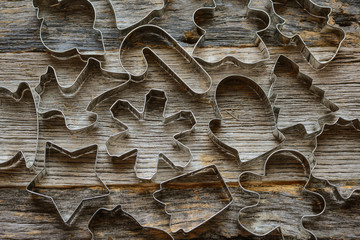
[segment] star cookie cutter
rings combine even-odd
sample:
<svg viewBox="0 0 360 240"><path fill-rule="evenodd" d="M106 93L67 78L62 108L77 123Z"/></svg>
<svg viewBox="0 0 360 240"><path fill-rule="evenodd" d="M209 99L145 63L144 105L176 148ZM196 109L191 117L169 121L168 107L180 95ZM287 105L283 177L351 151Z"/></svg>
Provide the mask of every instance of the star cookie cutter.
<svg viewBox="0 0 360 240"><path fill-rule="evenodd" d="M26 188L27 191L31 193L39 196L45 198L50 199L55 207L61 218L64 223L68 225L71 225L73 221L76 216L80 211L85 201L93 200L96 199L108 196L110 192L109 188L106 186L98 175L96 171L97 163L97 157L98 145L94 144L71 152L51 142L47 142L45 148L45 154L44 167L33 179ZM96 157L94 165L94 169L95 175L99 182L105 189L106 193L98 195L93 197L83 198L74 211L68 216L63 215L54 198L36 191L36 187L41 181L43 179L50 174L47 167L46 158L50 157L52 151L56 151L56 152L67 156L71 158L71 159L75 159L87 154L91 153L96 152Z"/></svg>

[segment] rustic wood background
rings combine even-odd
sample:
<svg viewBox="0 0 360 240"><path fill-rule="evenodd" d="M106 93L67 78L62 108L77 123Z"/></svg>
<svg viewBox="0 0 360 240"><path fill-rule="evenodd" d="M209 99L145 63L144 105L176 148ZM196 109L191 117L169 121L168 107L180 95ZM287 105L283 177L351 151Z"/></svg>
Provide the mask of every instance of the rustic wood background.
<svg viewBox="0 0 360 240"><path fill-rule="evenodd" d="M222 151L210 141L207 131L209 121L215 117L212 103L216 85L225 77L233 74L246 76L257 82L267 94L270 86L270 74L279 55L284 54L299 65L301 72L313 78L313 84L326 91L326 97L340 108L335 115L348 119L358 119L360 107L360 2L356 0L314 0L314 2L332 7L331 23L344 29L347 35L337 56L325 69L316 71L304 59L295 46L283 46L273 38L274 25L265 33L264 40L272 56L262 65L252 68L226 63L219 67L206 67L214 82L208 95L198 100L183 91L172 77L149 57L149 73L143 82L133 84L97 105L93 111L98 114L98 124L87 131L70 131L62 118L39 119L39 139L36 156L36 127L35 110L29 106L30 96L23 96L24 104L11 104L6 108L7 101L2 99L1 132L8 144L2 148L1 161L6 160L21 149L29 159L35 159L36 170L32 171L25 167L24 161L0 172L0 239L91 239L87 224L93 213L100 207L112 208L119 204L143 225L160 228L169 232L169 216L165 214L164 207L153 199L152 193L158 189L161 181L210 164L216 164L234 196L234 202L228 209L188 234L174 233L174 239L282 239L277 230L264 237L255 237L243 229L237 221L240 208L256 203L258 196L241 191L237 178L244 171L263 173L265 155L239 166L234 157ZM85 110L89 102L102 91L128 80L126 73L119 79L114 79L94 68L80 89L69 98L62 95L48 66L53 66L61 86L70 86L87 63L76 57L66 60L58 59L50 55L40 41L40 24L31 0L0 0L0 86L15 91L20 82L27 81L33 89L40 83L40 76L48 72L50 80L38 106L47 109L55 106L64 110L68 127L87 126L92 120ZM109 109L118 98L128 100L141 112L145 95L152 88L164 90L168 97L165 114L169 115L180 110L192 110L197 118L195 132L181 141L192 150L193 161L182 171L177 171L160 161L158 172L152 181L139 181L134 172L135 156L125 160L107 155L105 144L108 137L122 130L111 117ZM64 224L51 201L28 193L25 188L43 165L45 144L48 140L70 151L93 144L99 144L97 172L112 193L108 197L86 202L70 227ZM276 160L268 169L269 177L264 183L256 179L246 184L247 189L263 193L262 206L242 220L260 232L265 232L275 225L279 225L286 239L307 239L310 235L301 228L301 215L321 212L322 204L320 199L301 190L305 180L303 169L296 164ZM235 114L246 127L235 129L241 133L263 131L254 135L256 141L233 140L233 144L238 144L246 160L263 153L262 146L274 140L269 135L272 120L263 110L264 105L249 88L229 85L219 90L219 105L223 110L223 118L229 119ZM318 239L360 239L360 197L356 192L348 201L340 198L335 189L322 180L314 179L309 188L323 195L326 200L326 210L321 216L303 219L304 226L315 234ZM119 47L125 33L124 29L140 19L153 9L162 7L160 1L113 1L116 18L109 2L104 0L91 0L96 10L96 27L102 32L107 53L101 60L102 67L108 71L123 72L118 61ZM324 140L332 149L322 147L319 151L323 163L317 175L323 177L331 177L335 171L344 192L360 185L359 168L360 141L353 129L334 129ZM56 175L45 179L43 192L56 195L62 209L72 209L82 197L96 194L99 184L94 175L92 157L73 165L52 164L49 176ZM245 62L263 58L249 36L257 30L258 23L244 24L238 36L242 12L230 11L219 15L218 22L227 21L226 32L234 34L228 38L222 25L212 25L211 36L203 43L207 46L201 50L202 56L220 56L230 51ZM297 83L294 74L284 69L278 75L281 113L285 115L278 120L281 127L304 123L309 132L316 130L317 119L324 114L318 99L309 96L309 91ZM54 25L45 26L43 40L49 47L60 49L76 45L84 51L95 52L103 50L94 36L91 11L81 11L82 15L68 16L65 22L61 14L53 17ZM163 27L190 53L198 36L191 18L195 8L213 5L210 0L171 0L161 18L152 20L153 24ZM334 45L319 37L306 23L306 18L290 7L289 9L278 9L287 17L297 19L287 26L287 31L299 30L317 56L325 57L334 50ZM296 127L283 130L286 140L277 147L298 150L313 160L314 135ZM163 149L164 139L158 136L163 129L154 124L138 144L139 148ZM119 224L100 218L97 230L100 237L120 228ZM168 48L161 52L167 63L176 66L180 57ZM153 157L140 163L139 174L147 174L147 169L155 170L157 164ZM245 7L244 1L216 1L220 7L232 6ZM227 134L234 132L231 123L223 127L218 134L231 141ZM119 116L134 132L138 122ZM264 9L266 0L256 0L251 5ZM191 225L196 216L190 214L184 221ZM183 76L192 79L191 70L185 68ZM183 154L175 151L173 157L182 161ZM211 211L211 205L217 203L209 201L210 206L202 211ZM21 119L13 116L16 112L21 113ZM195 86L204 90L204 83ZM192 209L191 198L187 208ZM134 54L134 63L139 60ZM210 25L204 21L205 27Z"/></svg>

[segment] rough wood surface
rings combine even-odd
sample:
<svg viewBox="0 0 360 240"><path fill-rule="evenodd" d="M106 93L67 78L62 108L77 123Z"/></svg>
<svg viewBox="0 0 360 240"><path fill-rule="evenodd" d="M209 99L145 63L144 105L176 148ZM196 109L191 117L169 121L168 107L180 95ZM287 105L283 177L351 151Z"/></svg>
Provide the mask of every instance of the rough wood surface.
<svg viewBox="0 0 360 240"><path fill-rule="evenodd" d="M226 63L218 67L205 67L214 81L208 94L201 98L191 96L152 58L148 57L149 69L145 81L131 83L125 90L120 90L91 110L98 115L98 124L85 131L72 131L67 128L63 118L39 119L39 146L34 150L33 115L26 121L2 114L1 125L11 120L11 125L1 126L2 141L10 138L11 143L0 159L4 162L5 156L17 150L22 150L31 155L36 154L34 170L29 170L22 161L15 166L0 171L0 239L91 239L87 225L94 212L101 207L112 208L119 204L142 225L160 228L168 232L170 217L164 212L164 207L153 199L152 194L159 189L159 182L213 163L217 165L235 200L229 208L208 222L186 235L179 233L172 234L175 239L281 239L279 232L275 231L264 237L253 236L238 224L238 215L241 208L257 203L257 195L242 191L238 182L239 175L245 171L253 171L263 175L266 155L260 146L274 145L273 134L266 134L272 125L271 120L261 109L267 108L251 89L230 85L221 90L220 96L224 119L230 119L234 116L241 116L242 127L233 129L232 122L221 127L219 134L231 144L231 134L237 132L242 134L236 140L246 160L258 157L239 166L235 158L221 150L208 138L208 122L215 117L213 100L217 84L228 75L242 75L250 78L260 85L267 94L271 85L270 76L278 56L284 54L299 65L300 71L313 79L313 84L325 91L326 97L340 108L335 115L348 119L359 118L360 104L360 2L356 0L314 0L314 2L332 7L331 23L346 30L347 36L337 56L325 69L316 71L310 67L295 46L282 46L273 38L274 25L262 37L269 48L271 58L259 66L251 68ZM140 112L144 105L145 96L152 87L166 92L168 100L165 111L166 116L181 110L192 110L197 120L195 131L181 140L192 152L192 162L182 171L175 170L159 159L158 171L152 181L145 182L138 179L134 173L135 156L125 159L109 156L104 145L109 137L123 130L112 117L109 109L117 99L129 100ZM87 63L76 57L66 60L54 58L46 51L39 38L40 23L30 0L0 0L0 86L15 91L20 82L28 82L33 89L40 83L40 76L46 73L48 64L54 68L60 85L70 87ZM99 144L96 171L111 191L110 196L86 202L71 226L65 225L50 200L28 193L25 188L44 165L45 144L48 140L70 151L93 144ZM299 164L286 162L284 157L284 161L275 161L268 170L269 176L265 181L257 179L246 183L247 188L263 194L261 207L241 219L261 233L279 223L286 239L305 239L310 236L301 226L301 215L319 213L323 204L320 199L299 189L304 185L304 170ZM317 156L312 154L315 145L314 134L301 127L294 127L283 131L286 140L280 144L275 141L275 149L288 148L299 150L313 163L321 157L321 167L317 169L317 177L330 177L339 182L344 191L360 185L360 160L353 150L360 148L359 133L346 129L334 129L339 133L327 132ZM360 239L360 196L356 192L349 200L342 200L334 187L319 179L312 179L309 188L323 195L326 200L326 210L321 216L304 218L304 226L320 239ZM39 106L46 108L55 107L63 110L71 126L86 126L93 120L85 110L90 101L102 90L127 81L126 74L118 80L97 69L93 69L80 89L70 96L63 96L55 84L46 88ZM158 1L151 1L146 5L127 5L128 9L114 16L110 3L105 0L91 0L97 13L95 26L102 32L107 53L100 60L104 69L108 71L124 72L118 61L119 47L124 35L119 29L137 20L137 15L132 15L132 10L139 9L139 16L158 7ZM45 182L43 191L56 196L62 208L68 210L77 204L80 192L86 195L96 194L100 186L94 177L93 165L87 162L69 171L56 163ZM280 117L281 126L292 126L295 122L311 124L322 115L322 106L299 85L291 82L297 80L293 73L284 71L278 80L283 80L277 89L282 95L282 108L286 115L299 117ZM210 1L197 1L171 0L162 17L151 21L167 30L190 53L198 36L191 18L195 8L202 6L212 6ZM51 35L46 39L52 47L65 47L60 43L79 44L87 51L99 51L99 44L82 30L82 22L90 19L86 18L70 18L73 24L67 26L60 24L56 25L58 36ZM206 51L201 52L215 58L236 50L240 59L256 60L262 57L249 40L249 36L239 34L245 41L222 44L218 37L210 37L206 42ZM152 128L144 133L154 137L152 141L138 141L138 148L173 149L170 141L166 147L162 136L163 126L151 124ZM171 48L160 48L162 59L181 71L185 79L192 79L200 89L207 85L193 78L192 69L181 70L178 57ZM334 46L307 29L304 33L311 44L312 50L320 56L328 56ZM100 219L96 230L105 237L107 232L113 233L117 223ZM139 172L146 174L148 170L155 171L157 166L152 155L149 161L137 162ZM229 19L226 30L237 32L243 19L238 20L233 16L221 15L225 20ZM9 108L3 108L9 101L1 100L1 112L23 112L27 105L11 104ZM304 17L291 10L282 9L287 16L304 23ZM212 196L202 210L208 211L217 204L218 196ZM217 32L226 40L222 25L213 26L212 33ZM170 159L182 161L183 152L173 151ZM255 0L252 5L263 10L267 0ZM138 52L128 56L129 64L139 61ZM196 212L190 212L184 223L196 221ZM135 121L128 121L130 131L142 124ZM125 1L113 1L115 11L123 6ZM250 24L243 25L247 33L256 29ZM257 133L253 132L259 129L264 129L264 137ZM188 210L197 205L189 200ZM309 26L298 24L298 28L305 30ZM222 3L231 5L231 1L218 1ZM78 186L88 186L84 192ZM245 141L251 135L253 141ZM129 236L135 233L129 228ZM261 221L251 222L258 217ZM116 18L122 19L116 24ZM258 142L253 143L254 136Z"/></svg>

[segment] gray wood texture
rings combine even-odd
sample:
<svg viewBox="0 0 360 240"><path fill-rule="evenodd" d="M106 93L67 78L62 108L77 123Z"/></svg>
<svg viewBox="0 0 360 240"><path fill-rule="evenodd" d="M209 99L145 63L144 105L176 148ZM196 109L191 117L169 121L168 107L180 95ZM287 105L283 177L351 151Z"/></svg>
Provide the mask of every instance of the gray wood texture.
<svg viewBox="0 0 360 240"><path fill-rule="evenodd" d="M264 174L265 148L275 145L275 149L288 148L300 151L314 163L317 157L322 159L316 176L336 178L344 191L360 186L360 159L358 154L360 134L352 129L332 129L324 135L320 151L314 157L312 153L315 143L313 131L318 118L323 117L324 110L318 100L296 81L296 76L290 71L282 70L278 78L281 110L279 120L282 127L304 122L307 129L295 127L283 130L286 140L279 144L269 132L274 124L267 113L268 108L250 87L231 85L225 86L218 98L225 122L217 133L229 143L239 147L245 160L250 160L240 166L235 158L218 148L208 137L208 122L215 117L213 100L217 84L227 75L241 75L253 79L267 94L271 85L270 76L278 55L283 54L299 65L300 71L313 79L313 84L325 91L326 97L340 108L335 115L348 119L359 119L360 103L360 2L356 0L314 0L314 2L332 7L331 23L344 29L347 36L336 58L324 70L314 70L305 60L295 46L283 46L273 38L274 26L270 27L263 37L272 57L261 65L253 68L226 63L218 67L205 67L214 82L208 94L201 98L190 96L154 59L149 58L149 69L146 79L139 83L133 83L96 106L92 111L98 114L98 124L87 131L75 132L67 129L63 118L39 119L39 140L37 149L34 134L34 109L29 109L29 104L10 103L1 98L1 105L9 104L1 117L1 131L8 144L2 148L1 162L21 149L31 157L36 153L34 170L27 169L23 160L12 168L0 170L0 239L91 239L87 225L93 213L100 207L112 208L119 204L141 224L148 227L157 227L169 232L170 217L164 212L164 207L153 199L152 193L158 189L160 181L212 164L216 164L235 199L229 208L188 234L174 233L174 239L282 239L277 229L264 237L255 237L238 224L239 209L257 202L257 195L242 191L237 180L241 172L248 171ZM168 99L164 115L169 115L181 110L192 110L197 120L195 131L181 140L192 152L192 162L182 171L175 170L160 159L157 173L152 181L140 181L134 173L135 158L109 157L105 147L107 139L123 130L111 116L110 108L117 99L128 100L141 112L146 94L152 87L166 91ZM48 53L40 41L40 23L30 0L0 0L0 86L15 91L20 83L26 81L34 89L50 64L55 70L61 86L71 86L87 63L76 57L66 60L55 58ZM48 140L70 151L93 144L99 144L97 172L112 193L108 197L86 202L70 227L64 224L51 201L28 193L25 188L44 165L45 144ZM275 225L279 225L286 239L308 239L309 235L301 226L301 215L319 213L323 205L320 198L300 190L306 179L303 167L285 159L272 162L266 180L253 179L245 184L247 189L263 193L261 206L242 218L249 228L257 229L261 234ZM308 188L322 194L326 200L326 210L322 215L303 219L304 226L320 239L360 239L360 196L355 192L349 200L341 199L334 188L323 180L313 179ZM114 10L120 12L115 16L107 0L91 0L96 10L96 27L102 32L107 53L100 59L103 68L109 71L124 72L118 61L119 47L124 35L117 27L124 28L159 6L159 1L135 1L125 9L120 9L127 1L113 0ZM72 97L64 97L53 82L46 88L39 107L63 109L70 126L86 126L93 120L85 110L90 101L102 90L127 81L126 77L114 79L95 68ZM62 164L54 164L48 178L43 183L42 190L57 197L61 209L72 210L82 197L95 194L101 186L94 176L93 158L64 168ZM197 1L171 0L162 18L154 19L152 23L165 28L190 53L198 36L192 21L192 14L197 7L212 5L210 1ZM61 15L55 20L55 31L49 25L44 40L55 49L77 44L91 52L99 51L98 39L92 39L88 29L92 16L85 11L82 18L71 16L72 25L67 26ZM224 32L224 25L212 25L212 34L206 42L206 49L200 53L206 56L220 57L226 52L234 52L240 59L255 60L262 57L247 34L257 31L253 24L243 24L244 32L237 37L244 41L231 42ZM120 139L117 151L127 144L152 153L154 149L171 149L171 160L183 162L188 156L175 148L164 138L174 131L173 125L165 135L163 125L152 124L136 142L120 144L127 139ZM300 29L318 57L327 57L335 47L303 24L304 17L292 9L281 9L285 16L297 20L300 24L287 26L287 30ZM137 162L139 175L156 171L156 156L152 155ZM158 48L165 62L180 69L179 56L170 48ZM97 230L105 240L108 233L116 234L116 223L99 218ZM227 20L226 30L237 32L244 19L222 13L223 22ZM115 116L126 123L131 133L143 125L128 115ZM206 85L193 78L192 69L184 68L182 74L200 89ZM208 204L201 209L209 214L217 203L218 196L210 196ZM190 212L183 224L193 224L200 211ZM182 201L188 201L187 210L199 205L185 194ZM252 6L264 9L265 0L255 0ZM24 112L23 117L17 118L5 112ZM129 58L130 63L139 61L138 52ZM127 229L130 237L136 238L136 230ZM234 4L230 1L218 1L219 5ZM179 122L180 131L189 126ZM211 194L211 190L206 189L206 194ZM233 116L238 116L234 124Z"/></svg>

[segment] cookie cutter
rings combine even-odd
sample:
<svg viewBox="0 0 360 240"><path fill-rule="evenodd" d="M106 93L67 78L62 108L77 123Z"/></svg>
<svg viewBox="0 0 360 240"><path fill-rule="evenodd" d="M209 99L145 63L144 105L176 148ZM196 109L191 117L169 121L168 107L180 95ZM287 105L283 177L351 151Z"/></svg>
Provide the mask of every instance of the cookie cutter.
<svg viewBox="0 0 360 240"><path fill-rule="evenodd" d="M306 130L305 126L302 124L297 124L281 130L282 134L284 134L285 138L285 141L281 143L281 149L287 149L289 148L287 144L288 141L296 141L296 147L297 151L301 152L309 161L311 167L313 167L315 163L315 161L311 155L311 153L315 147L316 145L315 140L316 132L312 133L309 134ZM290 144L292 147L291 143Z"/></svg>
<svg viewBox="0 0 360 240"><path fill-rule="evenodd" d="M247 190L241 183L241 177L245 174L252 174L258 176L263 177L267 175L267 164L272 158L278 154L288 153L289 154L300 162L303 166L305 170L307 176L307 180L303 188L304 191L315 195L322 199L323 205L322 211L320 213L308 215L303 215L300 220L302 229L309 233L313 238L317 239L316 235L311 231L305 228L303 224L304 218L320 216L321 214L325 212L326 206L326 201L324 197L320 194L316 192L307 189L307 187L315 177L312 174L310 163L306 157L303 154L296 150L290 149L281 149L283 150L278 150L270 154L267 158L264 165L264 174L258 174L254 172L250 171L245 171L240 174L238 180L240 188L244 191L250 193L256 194L258 197L257 203L252 205L243 207L239 212L238 222L240 226L250 233L258 237L263 237L269 234L275 230L279 230L283 240L285 237L281 230L281 226L279 225L275 227L269 231L263 234L259 234L252 231L242 224L240 220L240 213L246 209L255 207L259 205L261 196L259 193L251 190Z"/></svg>
<svg viewBox="0 0 360 240"><path fill-rule="evenodd" d="M314 157L314 165L312 169L313 173L318 164L314 155L317 149L318 145L318 139L324 132L326 127L329 126L339 125L340 126L348 126L352 127L354 131L359 132L360 132L360 123L359 119L348 120L341 117L339 117L336 123L332 124L324 124L321 130L322 131L319 131L315 137L315 147L313 151L312 150L312 154ZM360 186L354 189L347 195L342 194L340 190L340 187L333 183L332 182L332 181L327 178L319 177L317 176L316 178L326 181L329 185L335 188L339 196L344 200L350 199L352 195L356 192L360 192Z"/></svg>
<svg viewBox="0 0 360 240"><path fill-rule="evenodd" d="M48 51L53 55L57 57L65 58L77 55L88 58L94 56L104 56L106 53L104 42L103 35L101 31L95 27L96 23L96 10L93 4L89 0L33 0L33 6L36 10L36 15L40 22L40 39L43 45L46 49ZM70 49L62 51L59 51L49 48L45 42L42 36L42 30L44 25L46 25L45 18L40 16L40 7L44 1L48 3L45 3L50 7L57 7L63 9L65 9L68 5L73 4L77 4L84 5L88 7L92 10L94 18L93 23L93 28L100 36L101 41L103 50L103 52L98 54L92 53L93 54L81 53L77 46Z"/></svg>
<svg viewBox="0 0 360 240"><path fill-rule="evenodd" d="M192 111L180 111L173 114L174 115L166 116L164 114L166 108L167 100L168 99L165 92L161 90L156 89L152 89L146 94L142 112L138 111L129 101L125 100L118 100L112 105L110 109L111 115L115 122L121 126L124 130L121 132L110 136L108 140L105 144L109 156L125 159L134 155L135 154L137 155L139 151L139 148L134 148L134 149L119 155L113 154L109 150L110 146L116 145L119 139L126 138L129 134L129 128L120 120L116 117L116 113L120 110L127 110L135 116L139 120L146 120L145 112L146 110L147 104L152 97L156 98L160 98L164 99L164 110L162 113L162 124L165 125L173 121L181 119L187 119L191 122L192 126L191 128L176 134L172 136L172 143L173 147L189 154L190 158L185 165L177 165L167 157L164 153L160 152L157 159L157 167L159 163L159 159L163 160L172 168L176 170L183 170L191 162L192 158L192 154L190 149L185 145L178 140L182 138L191 134L194 130L197 122L195 116ZM157 172L157 168L155 173L151 177L147 178L142 178L138 176L137 165L138 161L138 157L136 157L134 168L135 173L137 177L143 180L152 180Z"/></svg>
<svg viewBox="0 0 360 240"><path fill-rule="evenodd" d="M74 132L87 129L92 127L96 125L98 121L98 114L92 111L99 103L110 97L120 91L122 91L127 88L128 83L127 83L130 79L130 75L126 73L118 72L113 72L103 69L100 61L94 58L90 57L87 61L85 66L76 78L73 84L67 87L61 86L55 70L52 66L48 65L46 73L40 77L39 84L34 88L39 97L37 108L38 113L42 118L47 119L52 117L61 116L65 119L65 122L68 129L74 131ZM97 96L92 99L89 103L85 110L87 114L89 114L94 121L90 124L88 126L76 128L71 128L68 124L67 120L66 115L63 111L55 108L49 109L42 111L40 105L41 101L41 97L44 92L46 88L46 84L52 81L52 78L54 78L58 86L62 96L69 97L76 95L79 90L82 86L85 81L87 81L88 74L90 74L92 68L98 68L103 75L111 77L115 79L127 79L126 83L119 83L119 86L114 87L109 89Z"/></svg>
<svg viewBox="0 0 360 240"><path fill-rule="evenodd" d="M276 34L275 35L282 43L287 44L295 43L300 50L302 55L311 66L315 69L322 69L335 58L340 49L342 42L345 40L346 34L343 29L330 25L330 15L332 11L332 7L326 7L319 5L315 3L311 0L296 0L296 3L299 5L307 12L311 15L322 18L327 19L326 24L321 31L324 32L330 32L334 33L337 37L339 41L338 45L335 52L330 59L323 61L316 58L301 37L299 33L291 35L286 35L281 31L286 22L287 21L275 12L274 4L284 4L289 0L268 0L266 8L270 11L272 11L276 18L283 21L280 23L276 23Z"/></svg>
<svg viewBox="0 0 360 240"><path fill-rule="evenodd" d="M215 114L217 118L211 120L208 125L208 134L210 139L221 149L229 153L234 156L240 165L248 161L242 161L239 150L227 144L217 137L213 130L221 126L222 118L218 105L217 100L217 94L219 86L229 81L239 80L245 83L256 92L259 97L260 98L265 100L267 106L272 107L271 103L263 89L254 81L244 76L238 75L230 75L221 80L217 86L215 92L214 96ZM274 121L274 125L273 134L275 138L280 143L284 141L285 139L284 135L278 130L276 122L275 114L271 110ZM278 147L274 147L274 148L264 153L258 157L262 156L272 151Z"/></svg>
<svg viewBox="0 0 360 240"><path fill-rule="evenodd" d="M317 187L316 185L317 191L323 195L327 202L327 208L322 215L317 217L314 219L305 219L305 226L321 234L320 239L356 239L360 234L359 228L355 228L352 232L348 230L350 226L359 222L360 220L359 209L360 203L358 194L353 195L349 198L345 199L341 196L339 194L334 186L328 184L328 182L319 182L314 183L320 187ZM346 220L339 216L346 216ZM323 226L320 229L319 226ZM334 231L336 228L336 232Z"/></svg>
<svg viewBox="0 0 360 240"><path fill-rule="evenodd" d="M97 163L97 157L98 145L96 144L81 148L74 151L69 151L51 142L46 142L45 151L45 155L44 166L42 170L36 175L26 188L27 191L31 193L39 196L45 198L50 199L55 207L63 222L68 225L71 225L75 217L79 212L83 206L84 202L87 201L96 199L104 197L110 195L110 191L108 187L104 183L98 175L96 171ZM35 191L36 186L41 182L41 180L49 174L46 165L46 158L50 156L51 150L55 151L68 156L74 159L86 154L96 151L96 157L95 161L94 170L96 177L99 181L101 185L106 189L106 193L98 196L83 198L79 204L76 208L68 218L62 215L61 211L53 197L40 193Z"/></svg>
<svg viewBox="0 0 360 240"><path fill-rule="evenodd" d="M170 216L170 224L169 222L170 229L172 229L172 223L173 215L167 210L168 204L164 202L163 202L156 197L160 192L166 188L166 185L172 182L183 178L190 177L191 177L203 171L211 171L215 174L217 179L221 184L223 188L228 199L227 203L222 208L218 210L213 214L205 220L195 226L190 228L191 229L186 230L183 228L179 228L179 230L175 232L171 230L172 234L180 231L186 234L194 230L198 227L207 222L213 218L218 215L230 206L233 202L233 197L231 192L220 173L216 165L212 164L200 169L195 170L188 173L183 174L167 180L160 183L160 189L154 192L153 194L153 198L158 202L163 205L164 205L166 214ZM185 179L184 184L188 183ZM188 188L192 188L194 187L188 186Z"/></svg>
<svg viewBox="0 0 360 240"><path fill-rule="evenodd" d="M0 170L4 168L7 168L15 164L23 159L25 160L27 169L28 168L32 168L35 161L35 157L37 153L38 144L39 132L39 123L38 114L36 110L36 102L30 86L27 82L21 82L18 86L17 90L13 92L7 88L3 87L0 87L0 94L13 99L18 102L22 100L24 96L24 95L28 90L31 95L33 100L33 101L36 118L36 142L34 154L34 159L29 160L26 158L26 154L21 150L16 153L13 157L8 160L1 163L0 164Z"/></svg>
<svg viewBox="0 0 360 240"><path fill-rule="evenodd" d="M126 34L128 33L135 28L136 28L142 25L148 24L151 20L155 18L160 17L164 14L165 9L168 3L168 0L162 0L162 2L163 6L160 8L154 9L147 14L147 15L136 22L127 27L123 28L119 28L117 24L116 25L121 34ZM113 3L114 0L107 0L115 17L115 19L117 19L116 15L117 16L115 7Z"/></svg>
<svg viewBox="0 0 360 240"><path fill-rule="evenodd" d="M266 11L256 8L251 7L253 0L244 0L248 2L247 6L248 10L247 9L246 17L251 17L255 18L260 19L265 23L266 27L256 32L254 39L254 45L259 48L261 53L266 57L262 59L254 62L245 62L231 55L227 55L219 60L215 61L211 61L211 62L200 57L196 57L195 54L196 49L205 41L206 37L206 30L199 26L196 22L196 15L201 11L208 15L214 16L216 11L217 5L214 0L214 7L205 7L196 11L193 18L199 35L201 36L194 46L191 54L202 66L209 67L216 67L228 62L235 64L237 66L250 68L248 67L254 67L259 65L270 59L270 54L268 49L265 43L262 39L261 35L269 28L271 24L270 15Z"/></svg>
<svg viewBox="0 0 360 240"><path fill-rule="evenodd" d="M163 69L168 73L184 88L191 94L195 96L201 96L207 93L210 89L212 85L212 78L196 60L170 35L163 29L154 25L148 24L136 28L127 34L120 46L119 56L120 60L120 64L126 72L130 74L133 80L140 80L144 79L147 74L148 70L148 64L146 59L146 55L152 56ZM186 81L184 81L180 75L172 69L172 67L162 60L160 56L156 53L149 47L147 47L147 42L142 43L137 39L145 34L149 34L148 39L156 37L160 38L165 41L181 56L186 60L187 64L191 65L208 83L207 90L203 91L204 92L194 90ZM137 46L143 46L144 47L140 50L145 64L145 70L138 74L133 72L127 68L124 63L127 61L123 57L123 53L126 46L132 47ZM131 61L131 65L137 64Z"/></svg>
<svg viewBox="0 0 360 240"><path fill-rule="evenodd" d="M281 55L278 57L270 76L270 86L268 96L273 107L275 115L276 121L277 123L281 108L276 107L276 103L278 95L274 90L275 85L277 80L277 77L275 73L276 69L279 64L285 64L287 68L288 68L295 74L297 79L306 85L311 92L316 95L320 98L319 102L324 106L332 112L318 118L317 124L319 128L325 123L333 120L333 113L339 110L338 106L325 97L325 91L314 85L313 84L313 79L309 76L301 72L299 65L284 55Z"/></svg>
<svg viewBox="0 0 360 240"><path fill-rule="evenodd" d="M183 7L181 3L177 1L167 1L165 6L164 11L160 17L153 18L149 23L163 28L179 42L182 42L192 47L198 40L200 36L195 36L198 35L198 30L194 21L194 17L196 13L208 8L210 5L211 7L215 6L214 0L203 0L201 1L191 0L187 3L187 7ZM167 25L170 19L177 19L178 21L170 26L172 27L169 29ZM190 30L190 22L192 26Z"/></svg>
<svg viewBox="0 0 360 240"><path fill-rule="evenodd" d="M142 231L146 232L152 230L158 231L167 236L168 239L174 239L172 236L163 230L159 228L153 227L145 227L130 214L124 210L122 209L121 205L118 205L111 209L101 208L100 208L93 214L88 223L87 228L91 235L92 239L96 239L94 233L92 229L93 222L94 222L98 215L100 215L101 220L102 219L106 218L106 215L110 215L110 217L117 217L117 219L119 219L119 215L123 217L123 218L127 218L129 222L132 222L131 226L133 227L135 225L139 227ZM148 233L147 235L146 239L149 239ZM113 239L110 237L108 237L108 239ZM139 233L138 231L137 234Z"/></svg>

